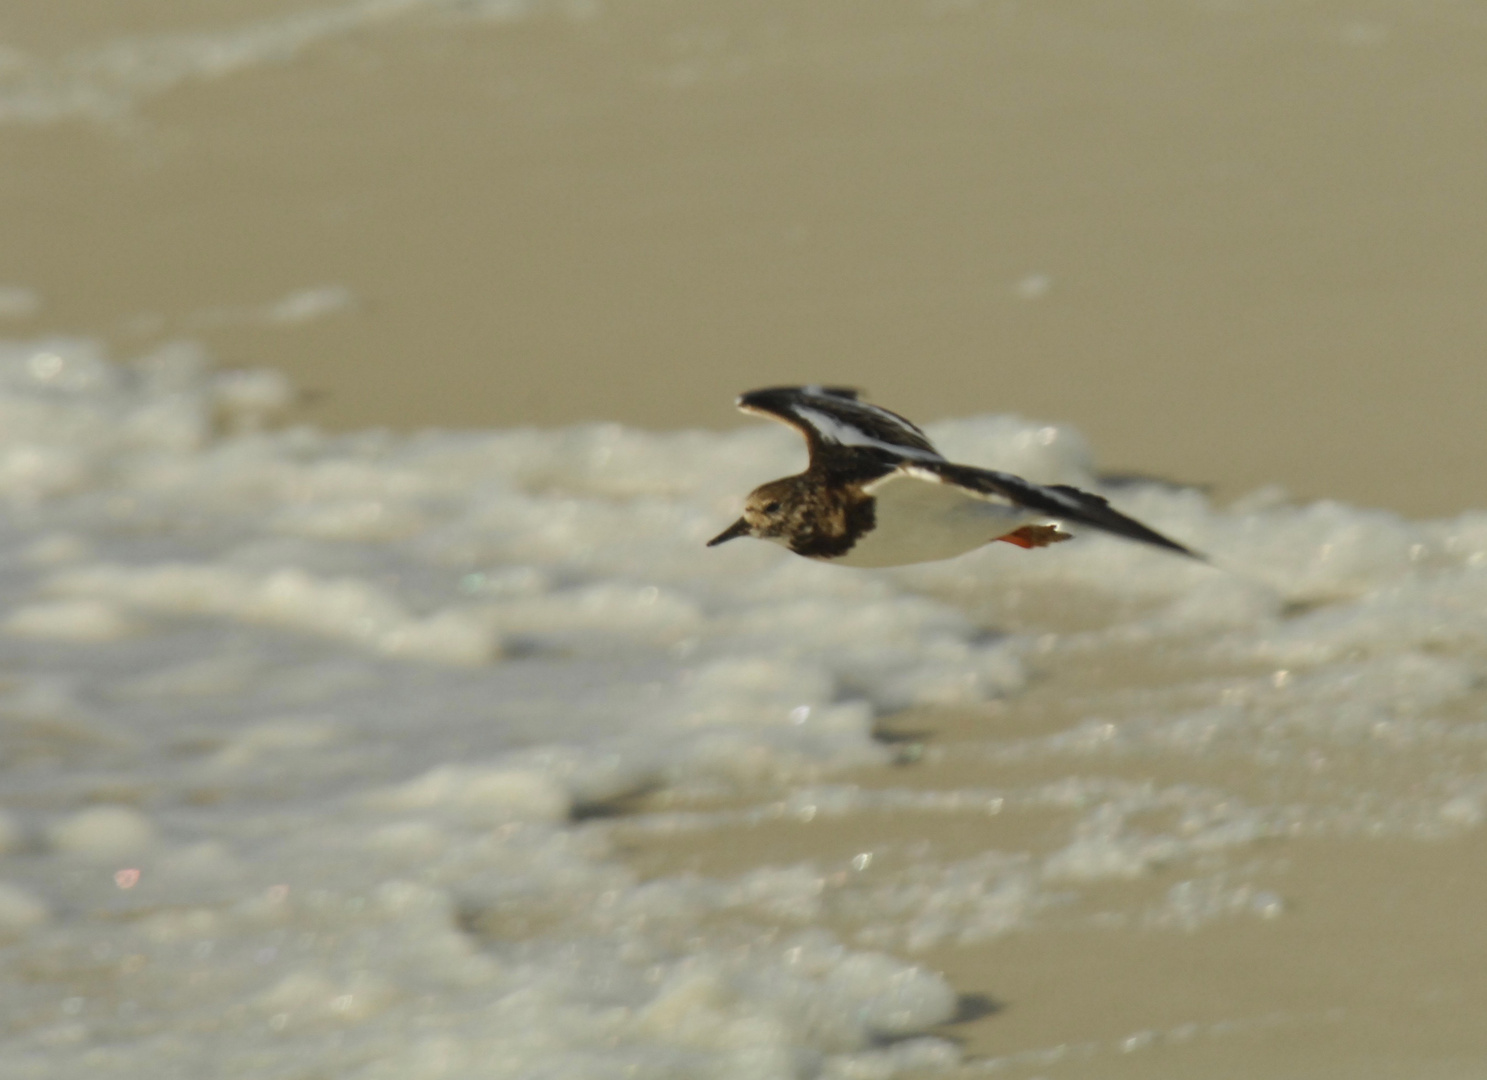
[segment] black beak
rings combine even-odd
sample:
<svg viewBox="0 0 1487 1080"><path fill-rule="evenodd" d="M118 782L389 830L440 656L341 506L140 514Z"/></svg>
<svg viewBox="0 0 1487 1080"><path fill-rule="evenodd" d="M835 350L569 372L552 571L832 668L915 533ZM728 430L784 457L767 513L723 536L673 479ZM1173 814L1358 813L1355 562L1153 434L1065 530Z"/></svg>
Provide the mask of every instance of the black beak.
<svg viewBox="0 0 1487 1080"><path fill-rule="evenodd" d="M706 546L710 547L718 545L730 540L745 536L750 534L750 527L746 519L741 517L724 531L709 541Z"/></svg>

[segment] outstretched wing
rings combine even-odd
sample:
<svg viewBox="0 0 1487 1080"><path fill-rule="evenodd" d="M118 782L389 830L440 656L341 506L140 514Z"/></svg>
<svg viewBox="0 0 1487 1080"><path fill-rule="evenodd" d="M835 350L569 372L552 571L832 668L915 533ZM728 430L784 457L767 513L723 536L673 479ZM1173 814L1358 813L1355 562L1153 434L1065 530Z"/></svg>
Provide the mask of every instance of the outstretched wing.
<svg viewBox="0 0 1487 1080"><path fill-rule="evenodd" d="M736 400L741 411L782 421L800 431L808 444L811 471L827 475L878 474L886 467L909 461L944 462L923 432L910 421L886 409L860 401L854 388L806 386L766 388L745 393Z"/></svg>
<svg viewBox="0 0 1487 1080"><path fill-rule="evenodd" d="M953 484L980 497L1006 501L1054 519L1091 526L1112 534L1158 547L1204 561L1204 557L1110 507L1107 499L1068 485L1040 485L1010 474L942 461L918 461L904 467L905 472L922 480Z"/></svg>

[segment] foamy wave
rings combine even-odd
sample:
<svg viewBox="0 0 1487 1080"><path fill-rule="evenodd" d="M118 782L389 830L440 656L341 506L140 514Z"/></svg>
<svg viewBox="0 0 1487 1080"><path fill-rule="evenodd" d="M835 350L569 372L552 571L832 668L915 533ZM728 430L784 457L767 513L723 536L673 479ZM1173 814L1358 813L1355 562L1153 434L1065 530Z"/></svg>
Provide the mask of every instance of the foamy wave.
<svg viewBox="0 0 1487 1080"><path fill-rule="evenodd" d="M273 423L293 391L279 374L215 372L194 349L174 347L120 366L95 343L63 339L0 345L0 646L5 812L0 818L0 1009L10 1020L0 1070L45 1078L161 1069L200 1075L237 1060L253 1076L293 1069L366 1077L883 1076L951 1067L957 1049L926 1031L956 1010L950 986L912 961L921 950L982 941L1056 917L1073 896L1174 871L1179 879L1147 901L1101 893L1125 923L1154 933L1226 918L1285 918L1285 901L1253 876L1254 846L1300 835L1437 837L1487 821L1479 706L1487 648L1487 514L1424 523L1329 503L1297 507L1269 497L1223 511L1197 492L1150 484L1111 492L1123 508L1214 555L1214 568L1091 535L1047 552L996 550L886 573L821 566L761 543L704 548L750 486L801 466L800 440L781 428L652 434L604 424L565 429L336 435ZM967 850L886 849L725 874L642 875L626 860L626 839L862 820L973 821ZM931 427L955 457L1091 484L1090 448L1067 428L990 416ZM844 769L946 757L1014 779L935 793L843 782ZM984 734L957 746L897 748L873 737L881 718L914 707L959 711ZM1086 673L1035 732L998 721L1054 671ZM607 818L647 791L659 800L653 812Z"/></svg>
<svg viewBox="0 0 1487 1080"><path fill-rule="evenodd" d="M536 2L482 0L357 0L336 7L317 7L242 26L213 31L170 33L116 40L54 58L35 57L0 45L0 123L46 124L69 119L116 120L129 115L140 103L191 81L219 79L265 65L288 62L306 50L330 40L421 14L459 15L491 21L510 21L527 17L541 6Z"/></svg>

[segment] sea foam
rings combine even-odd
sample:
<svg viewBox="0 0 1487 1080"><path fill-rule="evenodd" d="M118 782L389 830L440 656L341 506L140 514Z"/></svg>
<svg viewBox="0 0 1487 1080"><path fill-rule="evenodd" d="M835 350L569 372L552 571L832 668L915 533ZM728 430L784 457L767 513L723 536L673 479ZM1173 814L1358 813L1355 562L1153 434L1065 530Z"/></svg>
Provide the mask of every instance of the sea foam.
<svg viewBox="0 0 1487 1080"><path fill-rule="evenodd" d="M1481 825L1487 726L1474 718L1487 642L1487 514L1423 523L1334 504L1295 506L1268 495L1223 511L1195 491L1152 482L1110 492L1123 509L1212 555L1211 567L1098 536L1042 553L992 549L945 563L874 573L815 564L761 543L704 548L750 486L801 467L799 439L780 428L650 434L605 424L550 430L332 434L275 420L280 376L219 373L182 347L120 365L87 340L0 345L0 565L4 837L0 852L1 1072L27 1076L266 1076L293 1068L356 1077L881 1077L953 1065L955 1044L925 1033L957 1011L955 990L914 956L944 943L984 941L1044 917L1059 896L1176 867L1186 877L1132 925L1185 927L1216 918L1284 917L1284 900L1243 878L1243 855L1262 839L1310 833L1428 838ZM676 835L778 820L827 821L879 815L1047 815L1042 846L987 840L978 851L913 857L900 873L809 860L727 876L642 874L626 859L618 827ZM901 752L874 735L883 717L911 708L983 710L989 736L966 759L1038 768L1027 784L936 792L834 782L847 769L885 765ZM1053 481L1097 484L1089 446L1068 428L991 416L930 426L947 455ZM996 734L993 704L1026 694L1046 670L1102 667L1162 670L1122 696L1067 701L1068 722L1051 731ZM1166 783L1117 774L1138 761L1163 761ZM625 819L622 800L659 793L673 801Z"/></svg>

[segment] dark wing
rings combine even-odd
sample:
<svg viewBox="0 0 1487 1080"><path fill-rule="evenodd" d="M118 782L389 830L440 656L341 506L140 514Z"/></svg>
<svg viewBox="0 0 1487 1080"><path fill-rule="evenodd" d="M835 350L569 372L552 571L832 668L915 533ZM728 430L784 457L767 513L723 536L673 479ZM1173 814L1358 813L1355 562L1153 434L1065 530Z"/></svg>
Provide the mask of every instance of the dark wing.
<svg viewBox="0 0 1487 1080"><path fill-rule="evenodd" d="M1118 536L1148 544L1204 561L1204 557L1111 508L1105 498L1068 485L1039 485L1011 474L945 462L914 462L906 471L922 470L930 478L951 483L981 496L1005 499L1017 505L1058 520L1087 525Z"/></svg>
<svg viewBox="0 0 1487 1080"><path fill-rule="evenodd" d="M944 461L922 431L910 421L886 409L860 401L856 390L837 387L808 386L766 388L745 393L736 400L741 411L782 421L800 431L808 444L811 471L838 477L881 474L884 466L894 466L907 461Z"/></svg>

